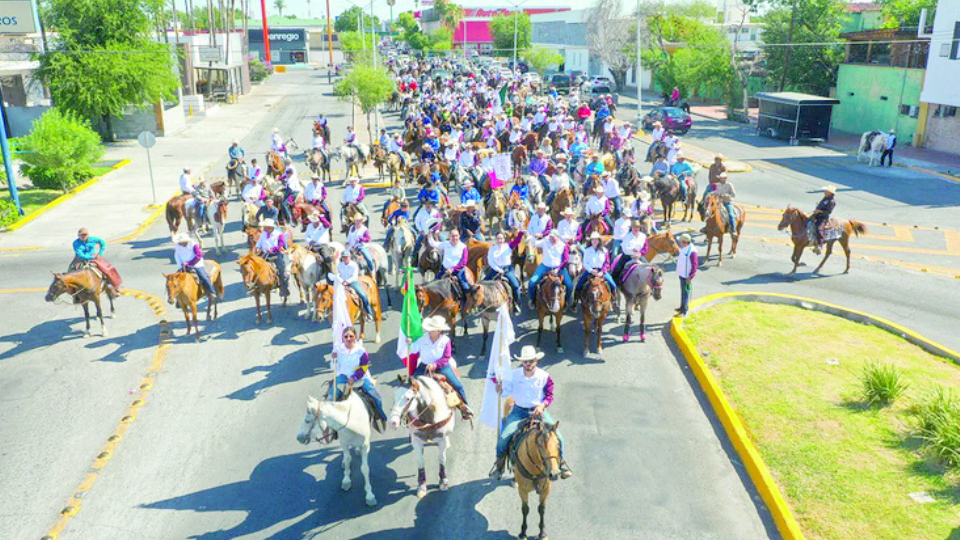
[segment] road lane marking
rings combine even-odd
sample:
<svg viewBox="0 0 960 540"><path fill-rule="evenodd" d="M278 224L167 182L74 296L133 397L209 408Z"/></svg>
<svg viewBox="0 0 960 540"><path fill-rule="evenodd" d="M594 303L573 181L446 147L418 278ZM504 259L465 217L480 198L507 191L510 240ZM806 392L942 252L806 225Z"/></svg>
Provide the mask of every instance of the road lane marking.
<svg viewBox="0 0 960 540"><path fill-rule="evenodd" d="M47 290L46 288L14 288L10 289L0 289L0 294L21 293L28 293L43 292Z"/></svg>

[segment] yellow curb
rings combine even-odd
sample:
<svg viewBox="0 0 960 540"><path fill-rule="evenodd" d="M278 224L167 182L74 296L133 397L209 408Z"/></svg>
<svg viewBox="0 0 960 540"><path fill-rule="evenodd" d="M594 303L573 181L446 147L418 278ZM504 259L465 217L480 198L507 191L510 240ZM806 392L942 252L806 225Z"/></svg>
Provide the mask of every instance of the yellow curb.
<svg viewBox="0 0 960 540"><path fill-rule="evenodd" d="M62 195L33 212L25 216L15 223L6 227L7 232L14 231L29 223L46 212L58 206L67 200L98 182L105 176L111 172L115 171L131 163L130 159L125 159L112 166L110 171L104 175L91 178L90 180L74 188L69 192Z"/></svg>
<svg viewBox="0 0 960 540"><path fill-rule="evenodd" d="M7 252L32 251L39 250L42 248L39 246L28 246L26 247L10 247L0 248L0 253Z"/></svg>
<svg viewBox="0 0 960 540"><path fill-rule="evenodd" d="M797 522L770 473L736 413L726 398L719 384L683 328L683 317L674 317L670 324L671 335L707 396L716 414L771 514L782 537L787 540L800 540L804 538ZM710 295L692 302L690 308L696 310L729 301L751 301L769 303L781 303L824 312L863 323L871 324L899 336L933 354L960 363L960 354L894 322L860 311L808 298L785 294L750 292L733 292Z"/></svg>

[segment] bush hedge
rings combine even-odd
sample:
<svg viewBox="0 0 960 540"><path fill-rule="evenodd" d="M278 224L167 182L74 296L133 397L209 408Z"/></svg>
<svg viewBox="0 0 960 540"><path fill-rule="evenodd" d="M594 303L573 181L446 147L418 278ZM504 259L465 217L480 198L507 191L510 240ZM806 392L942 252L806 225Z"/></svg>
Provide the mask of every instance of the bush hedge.
<svg viewBox="0 0 960 540"><path fill-rule="evenodd" d="M92 165L98 161L104 154L99 135L91 129L88 122L71 113L66 113L54 108L44 113L33 125L31 133L20 139L21 159L24 163L21 169L35 187L43 189L58 189L65 192L93 176Z"/></svg>
<svg viewBox="0 0 960 540"><path fill-rule="evenodd" d="M11 200L5 199L0 199L0 227L5 227L14 223L19 220L20 216L15 205Z"/></svg>

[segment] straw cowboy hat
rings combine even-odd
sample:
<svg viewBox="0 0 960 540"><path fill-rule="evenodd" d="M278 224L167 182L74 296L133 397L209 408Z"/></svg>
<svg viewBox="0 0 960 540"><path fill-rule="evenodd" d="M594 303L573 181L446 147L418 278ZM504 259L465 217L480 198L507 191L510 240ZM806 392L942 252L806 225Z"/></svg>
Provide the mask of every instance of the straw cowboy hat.
<svg viewBox="0 0 960 540"><path fill-rule="evenodd" d="M361 214L357 214L352 217L351 221L354 222L364 222L366 221L366 217Z"/></svg>
<svg viewBox="0 0 960 540"><path fill-rule="evenodd" d="M259 227L262 228L275 228L276 224L274 220L270 218L266 218L260 223Z"/></svg>
<svg viewBox="0 0 960 540"><path fill-rule="evenodd" d="M595 239L602 240L602 239L601 235L597 232L595 231L590 234L590 235L588 239L589 240L591 241Z"/></svg>
<svg viewBox="0 0 960 540"><path fill-rule="evenodd" d="M179 244L188 243L191 239L189 235L185 233L177 233L173 235L172 240L174 243Z"/></svg>
<svg viewBox="0 0 960 540"><path fill-rule="evenodd" d="M543 358L545 354L542 352L538 352L533 346L529 345L524 345L521 349L520 355L514 355L514 359L521 362L530 361L537 361Z"/></svg>
<svg viewBox="0 0 960 540"><path fill-rule="evenodd" d="M571 207L567 207L562 211L562 215L566 216L567 215L575 215L575 210Z"/></svg>
<svg viewBox="0 0 960 540"><path fill-rule="evenodd" d="M318 213L314 212L314 213L309 214L308 218L310 222L314 223L318 223L320 220L320 216Z"/></svg>
<svg viewBox="0 0 960 540"><path fill-rule="evenodd" d="M468 200L463 203L464 208L475 208L476 206L476 201L474 200Z"/></svg>
<svg viewBox="0 0 960 540"><path fill-rule="evenodd" d="M822 190L826 193L828 193L835 194L837 188L833 185L827 185L822 188Z"/></svg>
<svg viewBox="0 0 960 540"><path fill-rule="evenodd" d="M432 316L423 320L422 329L427 332L436 331L444 332L451 330L442 316Z"/></svg>

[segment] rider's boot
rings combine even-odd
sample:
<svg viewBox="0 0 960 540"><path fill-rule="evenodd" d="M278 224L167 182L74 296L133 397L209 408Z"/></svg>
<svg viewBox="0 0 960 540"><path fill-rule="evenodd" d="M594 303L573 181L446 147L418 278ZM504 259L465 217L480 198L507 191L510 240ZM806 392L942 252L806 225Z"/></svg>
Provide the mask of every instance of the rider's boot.
<svg viewBox="0 0 960 540"><path fill-rule="evenodd" d="M501 480L504 472L506 461L506 455L501 455L496 457L495 463L492 468L488 476L496 480Z"/></svg>
<svg viewBox="0 0 960 540"><path fill-rule="evenodd" d="M110 298L115 299L119 297L120 295L118 290L112 283L108 282L105 287L107 293Z"/></svg>
<svg viewBox="0 0 960 540"><path fill-rule="evenodd" d="M565 479L569 478L574 475L572 471L569 467L566 461L561 459L560 468L560 478Z"/></svg>
<svg viewBox="0 0 960 540"><path fill-rule="evenodd" d="M475 415L474 413L466 403L462 401L462 396L461 399L461 403L458 407L461 414L462 420L471 420Z"/></svg>

